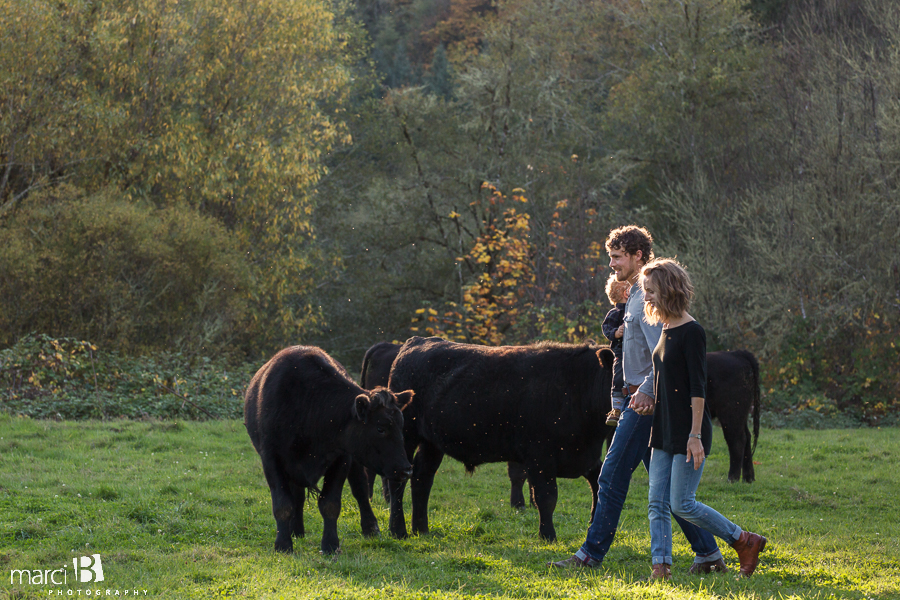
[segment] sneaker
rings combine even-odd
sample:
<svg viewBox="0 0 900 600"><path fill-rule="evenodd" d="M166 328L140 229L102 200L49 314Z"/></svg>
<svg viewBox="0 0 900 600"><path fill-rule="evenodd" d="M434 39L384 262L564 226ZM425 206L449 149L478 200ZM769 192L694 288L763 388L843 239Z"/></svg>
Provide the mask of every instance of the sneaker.
<svg viewBox="0 0 900 600"><path fill-rule="evenodd" d="M617 425L622 411L618 409L612 409L608 414L606 418L606 425L613 427L616 427Z"/></svg>
<svg viewBox="0 0 900 600"><path fill-rule="evenodd" d="M582 559L576 555L572 555L571 557L555 562L548 562L547 566L561 569L580 568L596 568L600 566L600 562L589 559Z"/></svg>
<svg viewBox="0 0 900 600"><path fill-rule="evenodd" d="M693 563L689 570L690 575L699 575L713 573L713 572L722 573L729 571L723 559L720 558L713 562Z"/></svg>

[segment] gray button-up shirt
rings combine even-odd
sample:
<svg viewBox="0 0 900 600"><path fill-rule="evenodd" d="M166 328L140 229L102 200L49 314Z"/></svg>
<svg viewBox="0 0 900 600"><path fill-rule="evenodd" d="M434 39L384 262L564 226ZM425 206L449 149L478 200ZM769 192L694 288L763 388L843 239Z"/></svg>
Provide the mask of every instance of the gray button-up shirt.
<svg viewBox="0 0 900 600"><path fill-rule="evenodd" d="M625 327L623 341L623 371L625 384L629 386L639 386L639 391L655 398L654 389L652 354L660 337L662 329L662 322L652 326L647 322L643 311L644 305L644 297L642 289L638 284L634 284L631 289L629 297L626 304L624 321Z"/></svg>

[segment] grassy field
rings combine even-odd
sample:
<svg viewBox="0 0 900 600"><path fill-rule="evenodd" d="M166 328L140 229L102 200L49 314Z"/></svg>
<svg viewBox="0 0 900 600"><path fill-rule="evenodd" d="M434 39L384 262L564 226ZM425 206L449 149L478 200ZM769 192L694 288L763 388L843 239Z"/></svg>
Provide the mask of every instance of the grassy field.
<svg viewBox="0 0 900 600"><path fill-rule="evenodd" d="M322 526L315 503L306 503L307 538L295 541L295 554L287 556L273 552L274 522L260 464L240 421L186 422L147 421L53 422L0 416L0 598L110 597L185 598L653 598L847 598L883 600L900 597L900 431L893 429L828 430L824 431L763 430L757 454L757 482L751 485L726 483L727 453L719 432L698 496L746 528L768 535L769 543L756 574L748 580L725 574L694 577L685 574L692 558L682 536L676 536L674 578L669 583L644 583L650 571L645 472L637 471L616 541L601 570L571 574L551 572L544 563L570 555L582 542L589 514L589 489L585 480L562 480L555 521L560 540L549 545L538 538L536 510L511 510L504 465L486 465L468 477L460 464L447 458L437 477L431 503L431 534L400 541L387 536L369 540L360 535L358 511L346 487L339 528L343 553L333 558L317 553ZM71 559L97 553L102 557L103 583L76 583ZM12 570L58 570L67 564L65 585L21 582ZM387 506L379 498L373 502L383 530L387 529ZM726 562L737 568L736 553L725 547Z"/></svg>

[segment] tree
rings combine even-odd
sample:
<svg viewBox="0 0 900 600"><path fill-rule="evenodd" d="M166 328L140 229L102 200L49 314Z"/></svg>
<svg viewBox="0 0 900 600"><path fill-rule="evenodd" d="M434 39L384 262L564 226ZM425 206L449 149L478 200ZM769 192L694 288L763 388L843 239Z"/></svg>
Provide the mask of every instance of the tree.
<svg viewBox="0 0 900 600"><path fill-rule="evenodd" d="M439 45L435 52L426 81L429 91L446 100L452 99L453 89L452 74L446 51L443 45Z"/></svg>
<svg viewBox="0 0 900 600"><path fill-rule="evenodd" d="M422 332L462 342L490 345L500 345L516 340L509 335L520 317L529 307L527 300L529 287L533 286L532 250L529 238L529 214L518 211L515 205L507 205L508 198L488 182L481 185L487 196L471 204L472 211L477 214L480 222L474 244L464 257L457 257L457 262L464 263L473 276L460 286L458 301L448 301L440 311L430 307L417 309L416 325L410 328L413 333ZM527 199L521 195L524 190L515 189L511 198L514 203L527 204ZM448 217L458 222L462 216L454 211Z"/></svg>
<svg viewBox="0 0 900 600"><path fill-rule="evenodd" d="M320 262L310 224L315 187L324 173L323 156L337 144L350 141L341 121L342 97L350 87L350 64L358 58L348 51L348 36L334 25L342 19L329 4L318 0L241 0L225 3L208 0L183 0L179 3L150 0L117 0L100 4L83 0L57 2L0 0L2 31L0 105L5 106L0 127L0 202L7 211L35 187L65 178L91 194L112 184L128 200L161 208L188 206L223 223L253 266L255 285L242 290L252 309L249 317L269 347L284 343L320 325L320 312L309 300Z"/></svg>
<svg viewBox="0 0 900 600"><path fill-rule="evenodd" d="M484 32L482 52L454 65L455 87L450 101L417 88L390 91L383 99L360 104L351 127L356 144L331 154L329 175L319 188L328 199L316 214L317 228L341 257L343 268L322 287L320 298L329 326L316 340L352 363L360 359L368 346L381 339L403 339L408 334L409 316L428 303L433 307L460 301L460 290L478 275L459 261L479 238L481 218L471 208L481 198L483 181L502 191L521 186L529 200L529 242L536 253L535 276L545 281L554 277L547 266L549 232L556 227L566 239L553 257L567 260L598 255L590 246L609 231L608 219L619 180L598 130L598 103L605 95L611 67L602 59L609 51L597 40L605 40L607 19L590 4L563 6L544 0L503 4ZM598 281L593 265L564 275L550 301L541 295L545 326L508 332L509 340L554 331L572 315L585 315L584 301L601 297L605 277ZM518 319L530 324L538 316ZM568 208L557 208L566 199Z"/></svg>

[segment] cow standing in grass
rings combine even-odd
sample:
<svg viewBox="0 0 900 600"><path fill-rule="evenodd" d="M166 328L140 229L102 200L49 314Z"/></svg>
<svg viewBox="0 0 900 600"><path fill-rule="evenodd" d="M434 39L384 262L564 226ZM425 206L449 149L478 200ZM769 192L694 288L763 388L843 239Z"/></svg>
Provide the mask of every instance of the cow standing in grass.
<svg viewBox="0 0 900 600"><path fill-rule="evenodd" d="M729 450L730 462L728 478L731 482L739 481L742 475L745 482L750 483L755 479L753 456L759 435L760 419L759 367L756 357L746 350L707 352L707 393L706 404L711 417L718 420L722 428L724 438ZM753 441L752 446L748 418L753 411Z"/></svg>
<svg viewBox="0 0 900 600"><path fill-rule="evenodd" d="M295 346L280 351L257 372L246 391L244 411L245 425L254 447L261 457L264 473L271 491L272 507L277 527L275 550L292 552L292 536L304 536L303 505L308 491L318 494L318 507L324 521L321 549L323 553L335 553L340 548L337 527L344 481L349 478L351 490L359 505L363 535L375 535L380 531L366 492L364 466L383 476L404 481L413 471L404 451L402 431L404 421L402 411L411 401L413 393L408 391L395 394L386 389L364 390L353 381L342 366L319 348ZM321 491L316 487L320 478L324 478Z"/></svg>
<svg viewBox="0 0 900 600"><path fill-rule="evenodd" d="M404 344L391 369L390 389L414 390L417 399L406 416L404 437L407 453L414 463L411 484L413 533L428 532L427 505L434 478L445 454L463 463L469 473L479 464L494 462L516 462L525 466L540 516L540 534L545 540L557 539L552 519L557 500L557 478L586 478L591 485L592 511L596 496L605 421L610 404L613 352L587 344L576 345L545 342L528 346L488 347L450 342L442 339L413 337ZM389 481L391 496L390 532L398 538L408 535L401 501L406 481Z"/></svg>

